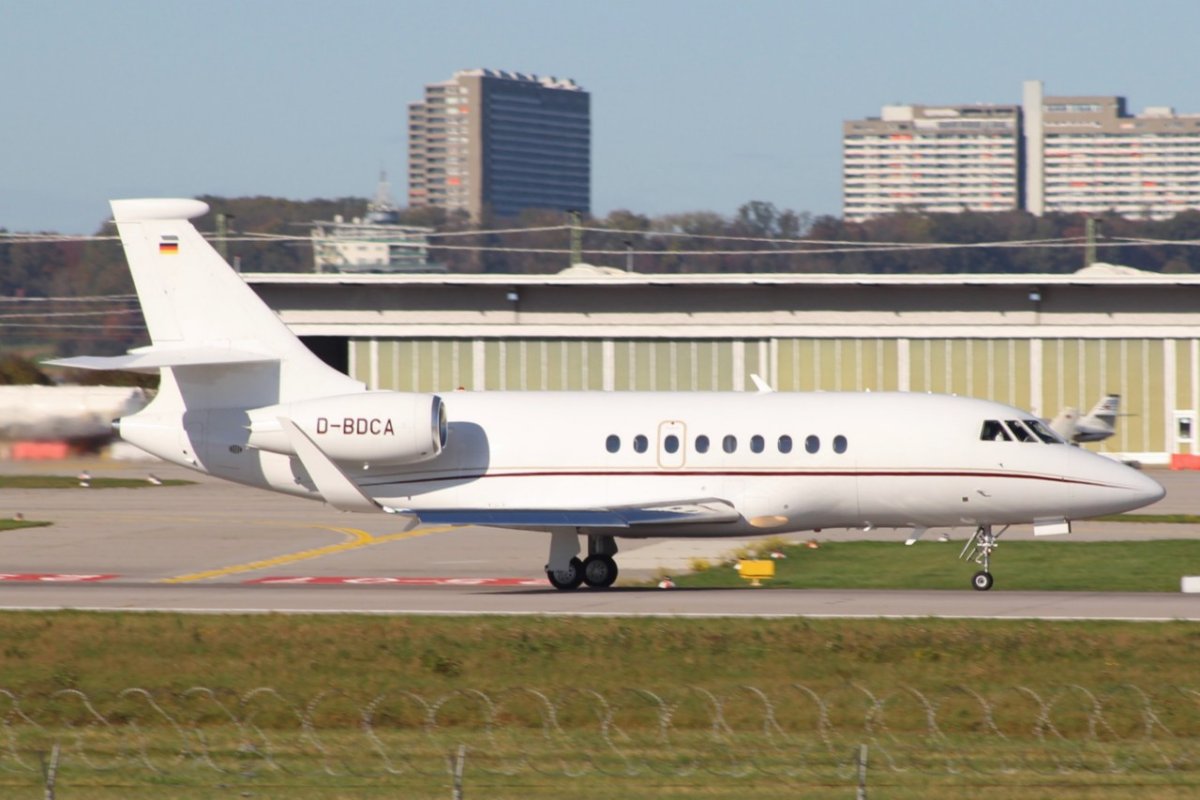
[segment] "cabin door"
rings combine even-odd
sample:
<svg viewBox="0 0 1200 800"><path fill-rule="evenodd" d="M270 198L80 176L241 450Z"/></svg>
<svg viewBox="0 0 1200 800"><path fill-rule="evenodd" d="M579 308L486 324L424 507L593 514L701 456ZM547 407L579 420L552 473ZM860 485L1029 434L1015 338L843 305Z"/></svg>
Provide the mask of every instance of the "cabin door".
<svg viewBox="0 0 1200 800"><path fill-rule="evenodd" d="M686 435L686 426L681 421L664 421L659 424L658 437L658 462L660 467L667 469L678 469L685 465L687 444Z"/></svg>

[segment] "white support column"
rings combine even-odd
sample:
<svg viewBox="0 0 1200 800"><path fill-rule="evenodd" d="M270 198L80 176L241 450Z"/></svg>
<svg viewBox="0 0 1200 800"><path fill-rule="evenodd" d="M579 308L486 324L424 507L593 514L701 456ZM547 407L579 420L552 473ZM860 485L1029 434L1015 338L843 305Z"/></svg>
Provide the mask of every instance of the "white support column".
<svg viewBox="0 0 1200 800"><path fill-rule="evenodd" d="M485 342L479 338L472 341L472 390L477 391L484 391L486 387L486 363L485 365L486 353Z"/></svg>
<svg viewBox="0 0 1200 800"><path fill-rule="evenodd" d="M377 338L371 338L369 341L369 372L368 389L379 389L379 343Z"/></svg>
<svg viewBox="0 0 1200 800"><path fill-rule="evenodd" d="M1176 438L1176 425L1174 415L1176 409L1177 385L1176 350L1176 343L1174 339L1164 339L1163 344L1163 422L1164 426L1162 451L1168 454L1174 453Z"/></svg>
<svg viewBox="0 0 1200 800"><path fill-rule="evenodd" d="M1037 416L1047 417L1048 415L1043 407L1043 342L1040 338L1030 339L1030 389L1029 406L1032 413Z"/></svg>
<svg viewBox="0 0 1200 800"><path fill-rule="evenodd" d="M1191 339L1190 344L1190 361L1189 365L1191 381L1190 392L1190 409L1195 416L1200 410L1200 339ZM1193 428L1192 445L1190 449L1191 454L1195 454L1196 435Z"/></svg>
<svg viewBox="0 0 1200 800"><path fill-rule="evenodd" d="M612 339L606 339L601 341L603 391L611 391L615 390L615 346Z"/></svg>
<svg viewBox="0 0 1200 800"><path fill-rule="evenodd" d="M772 361L770 357L770 343L766 340L760 340L758 344L758 367L757 371L763 379L765 379L773 389L775 385L772 373Z"/></svg>
<svg viewBox="0 0 1200 800"><path fill-rule="evenodd" d="M766 366L766 378L772 388L778 390L779 362L779 339L772 337L769 341L769 351L768 362Z"/></svg>
<svg viewBox="0 0 1200 800"><path fill-rule="evenodd" d="M732 341L732 390L739 392L744 391L745 387L745 342L741 339Z"/></svg>

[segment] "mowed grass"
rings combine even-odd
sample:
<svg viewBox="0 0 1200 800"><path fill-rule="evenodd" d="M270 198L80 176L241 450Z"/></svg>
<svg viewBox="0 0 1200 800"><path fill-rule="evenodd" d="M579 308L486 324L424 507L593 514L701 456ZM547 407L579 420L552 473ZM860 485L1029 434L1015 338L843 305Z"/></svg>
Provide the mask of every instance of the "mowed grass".
<svg viewBox="0 0 1200 800"><path fill-rule="evenodd" d="M64 747L58 796L98 798L249 796L302 798L443 797L449 794L448 755L467 745L466 796L505 798L583 797L850 797L855 785L854 757L862 743L870 746L872 796L904 798L1146 797L1190 797L1200 786L1200 713L1194 664L1200 645L1200 626L1191 624L725 619L601 619L566 617L400 617L31 612L0 614L0 797L39 796L38 756L57 741ZM1158 720L1147 732L1147 702Z"/></svg>
<svg viewBox="0 0 1200 800"><path fill-rule="evenodd" d="M95 489L118 488L156 488L160 486L180 486L189 485L195 482L179 479L164 479L155 484L146 479L95 477L88 478L86 487L79 477L47 475L0 475L0 489L81 489L88 488Z"/></svg>
<svg viewBox="0 0 1200 800"><path fill-rule="evenodd" d="M48 521L42 521L19 519L13 519L0 519L0 531L5 531L36 527L45 527L53 524Z"/></svg>
<svg viewBox="0 0 1200 800"><path fill-rule="evenodd" d="M1200 575L1200 540L1077 542L1058 540L1001 542L992 557L991 570L996 582L991 591L1026 590L1178 592L1182 575ZM775 560L776 578L763 582L767 587L825 589L936 589L969 590L971 577L981 566L958 558L965 541L940 542L923 540L910 547L901 542L822 542L816 550L800 545L780 548L787 558ZM733 587L747 584L730 565L719 565L673 579L681 587Z"/></svg>

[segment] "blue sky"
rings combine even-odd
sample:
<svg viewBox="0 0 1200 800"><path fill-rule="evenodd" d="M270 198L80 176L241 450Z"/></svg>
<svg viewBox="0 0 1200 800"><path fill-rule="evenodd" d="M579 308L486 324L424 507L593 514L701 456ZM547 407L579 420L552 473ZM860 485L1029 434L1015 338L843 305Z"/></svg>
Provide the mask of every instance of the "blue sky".
<svg viewBox="0 0 1200 800"><path fill-rule="evenodd" d="M841 0L639 0L507 0L375 1L153 0L0 0L0 228L95 233L112 197L217 194L304 197L371 196L381 165L390 170L395 198L404 200L407 103L420 99L425 84L447 79L457 69L488 67L573 78L593 94L593 213L625 208L653 215L703 209L729 214L751 199L818 214L840 212L840 129L842 120L877 115L886 103L1019 102L1022 80L1041 78L1048 94L1121 94L1136 112L1149 105L1173 105L1179 112L1200 113L1200 3L1193 0Z"/></svg>

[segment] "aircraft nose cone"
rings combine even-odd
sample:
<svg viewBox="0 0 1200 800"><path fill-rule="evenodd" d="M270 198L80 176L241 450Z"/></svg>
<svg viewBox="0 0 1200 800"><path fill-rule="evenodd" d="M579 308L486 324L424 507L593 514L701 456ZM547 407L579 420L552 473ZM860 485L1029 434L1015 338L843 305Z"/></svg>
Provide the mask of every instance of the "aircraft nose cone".
<svg viewBox="0 0 1200 800"><path fill-rule="evenodd" d="M1141 472L1134 470L1137 479L1132 488L1135 495L1139 500L1139 507L1154 503L1166 496L1166 490L1160 483Z"/></svg>
<svg viewBox="0 0 1200 800"><path fill-rule="evenodd" d="M1167 493L1162 485L1139 470L1120 463L1111 462L1111 485L1119 488L1121 511L1128 511L1144 507L1158 501Z"/></svg>

